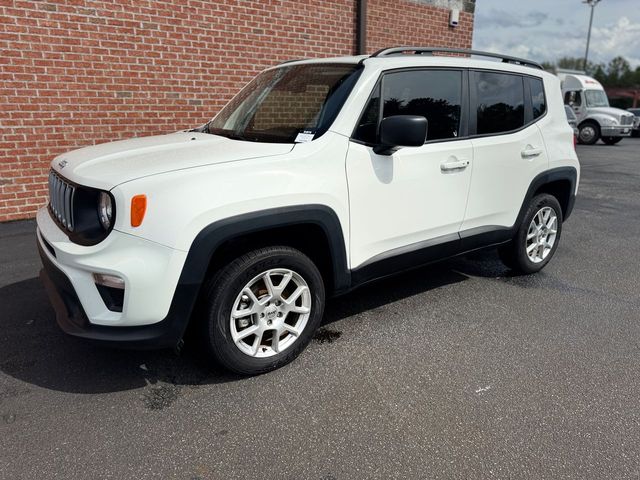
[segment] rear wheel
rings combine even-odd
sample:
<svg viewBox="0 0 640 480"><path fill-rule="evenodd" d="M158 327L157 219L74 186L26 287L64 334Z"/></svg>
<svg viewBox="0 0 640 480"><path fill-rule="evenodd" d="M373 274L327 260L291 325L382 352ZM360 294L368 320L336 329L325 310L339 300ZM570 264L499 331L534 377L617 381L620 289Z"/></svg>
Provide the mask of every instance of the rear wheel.
<svg viewBox="0 0 640 480"><path fill-rule="evenodd" d="M606 136L602 137L602 139L603 142L608 145L612 145L616 144L622 140L622 137L617 137Z"/></svg>
<svg viewBox="0 0 640 480"><path fill-rule="evenodd" d="M596 123L592 122L586 122L579 126L579 133L578 137L579 143L588 145L592 145L596 143L600 136L600 131L599 127Z"/></svg>
<svg viewBox="0 0 640 480"><path fill-rule="evenodd" d="M308 344L321 321L324 307L325 293L322 277L314 263L300 251L288 246L262 248L245 254L226 265L208 282L199 320L199 338L209 359L237 373L248 375L261 374L278 368L292 361Z"/></svg>
<svg viewBox="0 0 640 480"><path fill-rule="evenodd" d="M540 271L552 258L557 248L560 238L562 227L562 210L556 198L548 194L540 194L533 198L519 226L515 236L510 243L499 248L499 255L505 265L518 272L528 274Z"/></svg>

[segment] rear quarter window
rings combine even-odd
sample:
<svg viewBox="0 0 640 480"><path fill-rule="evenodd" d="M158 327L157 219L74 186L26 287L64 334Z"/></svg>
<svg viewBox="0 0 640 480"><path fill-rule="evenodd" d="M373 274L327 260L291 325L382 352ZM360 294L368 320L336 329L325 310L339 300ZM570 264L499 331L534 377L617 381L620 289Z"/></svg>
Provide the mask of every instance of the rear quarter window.
<svg viewBox="0 0 640 480"><path fill-rule="evenodd" d="M528 77L527 80L529 82L529 86L531 95L532 111L534 120L544 115L547 109L544 88L542 79Z"/></svg>

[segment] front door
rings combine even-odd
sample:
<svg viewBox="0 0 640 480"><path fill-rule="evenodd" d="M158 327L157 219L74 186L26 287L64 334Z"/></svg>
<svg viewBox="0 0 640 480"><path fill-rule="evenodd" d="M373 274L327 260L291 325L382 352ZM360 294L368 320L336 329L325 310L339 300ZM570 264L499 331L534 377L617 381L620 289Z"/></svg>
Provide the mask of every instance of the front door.
<svg viewBox="0 0 640 480"><path fill-rule="evenodd" d="M441 244L457 241L459 228L464 217L473 161L472 141L461 137L461 116L463 101L463 70L418 70L414 69L387 73L383 75L363 114L349 147L346 163L346 169L349 191L351 230L351 266L353 270L380 260L388 260ZM407 147L387 156L374 154L372 147L377 142L379 119L402 114L425 116L429 123L426 143L420 147Z"/></svg>

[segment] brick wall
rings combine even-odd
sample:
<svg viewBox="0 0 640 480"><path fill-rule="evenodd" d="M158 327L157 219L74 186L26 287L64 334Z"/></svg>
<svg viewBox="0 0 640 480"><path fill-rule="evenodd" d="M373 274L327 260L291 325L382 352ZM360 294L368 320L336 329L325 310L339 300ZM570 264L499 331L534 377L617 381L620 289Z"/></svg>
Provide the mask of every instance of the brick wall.
<svg viewBox="0 0 640 480"><path fill-rule="evenodd" d="M0 221L32 217L38 207L46 202L46 175L51 158L68 150L95 143L130 137L168 132L203 123L261 69L290 58L348 55L355 53L356 2L347 0L276 0L254 1L244 0L206 1L184 0L114 0L18 1L0 1ZM459 28L448 28L448 9L431 6L424 0L368 0L368 51L404 43L470 47L474 15L462 12Z"/></svg>

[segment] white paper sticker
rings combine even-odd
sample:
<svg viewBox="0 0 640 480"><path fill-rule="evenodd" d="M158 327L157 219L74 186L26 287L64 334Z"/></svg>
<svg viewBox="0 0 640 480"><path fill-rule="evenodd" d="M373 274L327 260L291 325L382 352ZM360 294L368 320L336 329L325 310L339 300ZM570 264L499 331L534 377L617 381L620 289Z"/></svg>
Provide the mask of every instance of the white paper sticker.
<svg viewBox="0 0 640 480"><path fill-rule="evenodd" d="M295 138L295 142L298 143L303 143L312 141L316 133L305 131L302 132L298 133L297 137Z"/></svg>

